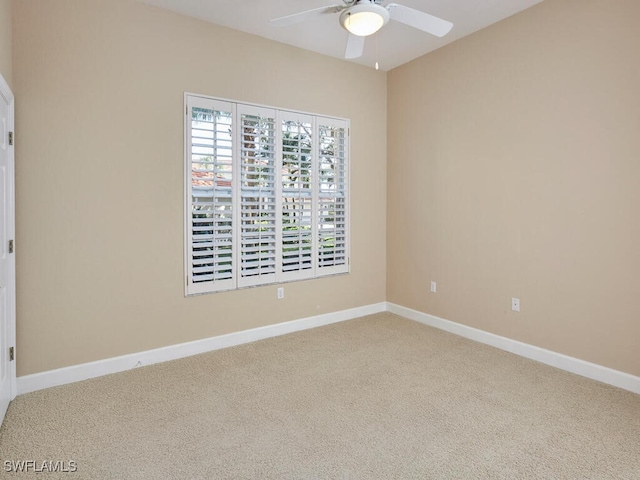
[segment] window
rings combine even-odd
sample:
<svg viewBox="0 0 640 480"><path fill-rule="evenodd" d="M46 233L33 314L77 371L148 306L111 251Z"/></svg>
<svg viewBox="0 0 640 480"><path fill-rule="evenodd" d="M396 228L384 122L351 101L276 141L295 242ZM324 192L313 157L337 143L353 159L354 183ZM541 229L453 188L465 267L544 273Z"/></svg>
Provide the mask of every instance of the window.
<svg viewBox="0 0 640 480"><path fill-rule="evenodd" d="M186 232L186 294L197 294L320 277L349 272L348 173L348 120L331 118L186 94L185 148Z"/></svg>

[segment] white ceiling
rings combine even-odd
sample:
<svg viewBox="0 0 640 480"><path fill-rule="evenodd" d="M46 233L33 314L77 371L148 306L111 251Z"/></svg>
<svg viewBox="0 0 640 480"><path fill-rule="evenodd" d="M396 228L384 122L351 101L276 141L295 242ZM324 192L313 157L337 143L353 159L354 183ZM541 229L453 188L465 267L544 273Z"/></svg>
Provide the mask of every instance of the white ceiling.
<svg viewBox="0 0 640 480"><path fill-rule="evenodd" d="M339 13L324 14L302 23L285 27L275 27L268 23L270 19L329 5L342 4L342 0L139 0L139 1L217 24L337 58L343 58L348 34L339 24ZM391 20L380 32L366 39L364 55L360 58L350 61L373 67L377 60L381 70L389 70L541 2L543 0L397 0L401 4L449 20L454 24L452 31L441 39ZM389 0L384 5L395 1Z"/></svg>

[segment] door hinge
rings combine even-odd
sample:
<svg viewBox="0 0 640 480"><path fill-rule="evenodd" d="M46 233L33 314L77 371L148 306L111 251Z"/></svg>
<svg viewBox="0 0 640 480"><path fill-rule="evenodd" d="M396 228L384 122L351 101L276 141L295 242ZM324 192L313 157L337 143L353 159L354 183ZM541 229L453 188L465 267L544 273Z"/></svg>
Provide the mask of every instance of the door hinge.
<svg viewBox="0 0 640 480"><path fill-rule="evenodd" d="M9 240L8 251L9 249L9 254L12 254L14 251L14 240Z"/></svg>
<svg viewBox="0 0 640 480"><path fill-rule="evenodd" d="M8 142L10 146L13 146L14 142L14 132L10 132L12 131L8 132Z"/></svg>
<svg viewBox="0 0 640 480"><path fill-rule="evenodd" d="M13 346L9 348L9 359L10 361L14 361L15 357L14 348Z"/></svg>

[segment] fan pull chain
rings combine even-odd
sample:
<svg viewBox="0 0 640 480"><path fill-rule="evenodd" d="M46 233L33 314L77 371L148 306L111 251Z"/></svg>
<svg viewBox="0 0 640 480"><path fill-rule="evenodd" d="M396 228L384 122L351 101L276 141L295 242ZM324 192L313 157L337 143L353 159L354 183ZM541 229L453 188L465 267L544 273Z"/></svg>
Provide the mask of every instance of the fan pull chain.
<svg viewBox="0 0 640 480"><path fill-rule="evenodd" d="M377 71L379 70L378 55L378 33L376 33L375 36L375 70Z"/></svg>

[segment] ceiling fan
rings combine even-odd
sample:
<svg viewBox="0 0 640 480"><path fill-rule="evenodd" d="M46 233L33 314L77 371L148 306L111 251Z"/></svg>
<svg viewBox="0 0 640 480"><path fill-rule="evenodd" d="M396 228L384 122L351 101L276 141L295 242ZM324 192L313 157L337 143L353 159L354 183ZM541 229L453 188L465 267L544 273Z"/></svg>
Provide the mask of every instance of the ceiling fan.
<svg viewBox="0 0 640 480"><path fill-rule="evenodd" d="M339 13L339 20L342 27L346 29L349 33L345 55L345 59L353 59L361 57L363 53L365 37L377 32L391 19L436 36L441 37L447 34L454 25L450 22L415 9L394 3L383 6L383 0L343 0L344 5L336 4L301 12L271 20L270 23L275 26L286 26L301 22L315 16L333 13Z"/></svg>

